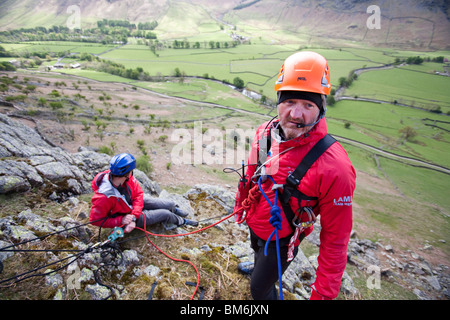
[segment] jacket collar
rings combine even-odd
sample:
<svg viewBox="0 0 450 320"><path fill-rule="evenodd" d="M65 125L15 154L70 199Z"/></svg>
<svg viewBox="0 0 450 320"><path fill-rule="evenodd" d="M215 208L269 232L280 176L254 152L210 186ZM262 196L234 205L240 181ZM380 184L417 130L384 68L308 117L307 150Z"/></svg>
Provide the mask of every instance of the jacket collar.
<svg viewBox="0 0 450 320"><path fill-rule="evenodd" d="M132 204L131 206L126 200L125 196L120 193L111 183L109 178L110 172L106 172L102 177L102 179L99 179L97 182L99 188L97 192L102 194L106 196L107 198L114 197L123 199L124 202L131 208L132 208Z"/></svg>

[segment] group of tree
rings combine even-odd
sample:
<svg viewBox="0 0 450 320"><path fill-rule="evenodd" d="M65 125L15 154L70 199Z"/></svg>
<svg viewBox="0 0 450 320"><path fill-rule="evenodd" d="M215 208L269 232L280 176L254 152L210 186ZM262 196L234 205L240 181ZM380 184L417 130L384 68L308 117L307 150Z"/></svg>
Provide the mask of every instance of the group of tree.
<svg viewBox="0 0 450 320"><path fill-rule="evenodd" d="M157 21L148 22L135 24L125 20L112 20L104 19L96 22L98 27L82 29L76 28L72 30L66 26L53 26L48 28L44 27L24 28L2 31L0 33L0 42L35 41L68 41L91 42L107 44L121 42L126 43L128 37L136 37L150 39L156 39L156 34L150 31L155 29L158 25Z"/></svg>
<svg viewBox="0 0 450 320"><path fill-rule="evenodd" d="M224 48L226 49L230 47L235 47L240 43L237 41L233 41L229 42L225 41L223 42L211 40L207 43L206 41L202 43L198 41L197 41L193 43L186 40L174 40L172 43L172 47L175 49L199 49L203 47L204 48L217 49Z"/></svg>
<svg viewBox="0 0 450 320"><path fill-rule="evenodd" d="M448 62L448 58L447 60L444 56L439 56L431 58L432 57L425 57L425 58L418 56L410 56L412 57L402 58L396 58L395 60L395 64L399 64L403 63L420 65L424 62L428 62L443 63Z"/></svg>
<svg viewBox="0 0 450 320"><path fill-rule="evenodd" d="M16 71L16 68L10 63L6 61L0 61L0 71Z"/></svg>
<svg viewBox="0 0 450 320"><path fill-rule="evenodd" d="M97 21L97 26L98 28L109 27L122 27L130 29L136 29L136 24L132 23L134 24L131 23L127 20L114 20L105 19Z"/></svg>
<svg viewBox="0 0 450 320"><path fill-rule="evenodd" d="M122 77L135 80L151 81L153 79L146 70L145 72L142 67L132 68L127 68L123 65L119 63L109 60L102 59L98 57L91 56L91 60L94 62L90 64L86 68L91 68L101 72L103 72Z"/></svg>
<svg viewBox="0 0 450 320"><path fill-rule="evenodd" d="M143 22L139 22L137 26L133 23L131 23L127 20L114 20L105 19L97 21L97 24L98 28L107 27L124 27L129 29L148 30L154 30L158 25L157 21L147 22L141 23Z"/></svg>
<svg viewBox="0 0 450 320"><path fill-rule="evenodd" d="M354 80L356 80L358 76L357 75L356 73L352 72L346 77L340 77L339 80L339 87L343 87L346 88L350 87Z"/></svg>

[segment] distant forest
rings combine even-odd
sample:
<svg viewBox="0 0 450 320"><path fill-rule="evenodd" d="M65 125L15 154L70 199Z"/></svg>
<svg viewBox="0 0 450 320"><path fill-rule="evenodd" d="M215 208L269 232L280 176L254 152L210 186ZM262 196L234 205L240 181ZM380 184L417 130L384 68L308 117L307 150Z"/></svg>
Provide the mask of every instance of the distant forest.
<svg viewBox="0 0 450 320"><path fill-rule="evenodd" d="M90 42L106 44L117 43L126 43L128 37L133 37L149 39L157 39L156 33L150 32L158 26L157 21L147 22L143 23L133 24L125 20L112 20L104 19L97 22L97 28L79 29L71 29L66 26L53 26L48 28L44 27L26 28L4 31L0 32L0 42L7 42L34 41L71 41Z"/></svg>

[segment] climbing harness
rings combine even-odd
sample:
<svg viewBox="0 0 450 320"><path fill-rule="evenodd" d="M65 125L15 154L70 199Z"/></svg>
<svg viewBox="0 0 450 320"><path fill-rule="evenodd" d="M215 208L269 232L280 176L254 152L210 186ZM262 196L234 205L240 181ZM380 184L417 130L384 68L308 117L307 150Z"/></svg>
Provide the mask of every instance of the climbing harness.
<svg viewBox="0 0 450 320"><path fill-rule="evenodd" d="M237 223L243 223L248 217L248 213L252 204L257 203L261 193L270 206L270 215L269 222L273 225L274 229L265 243L264 254L267 255L267 249L274 236L276 244L280 299L283 299L282 290L282 275L278 231L281 230L282 221L281 210L277 203L279 198L285 216L293 232L289 240L288 247L287 262L294 260L294 251L297 240L302 240L305 235L304 231L315 223L316 217L311 206L303 206L301 200L311 201L319 198L305 195L298 188L303 177L315 161L336 141L332 136L328 134L318 141L302 160L295 170L288 175L284 184L277 184L273 178L265 173L264 166L278 156L294 148L294 147L289 148L272 157L267 160L267 156L271 154L271 128L269 132L266 137L259 140L260 147L262 154L258 153L258 162L252 182L255 176L259 176L258 183L249 190L247 198L243 200L241 210L244 210L243 218ZM274 183L272 189L275 193L273 205L260 184L260 183L268 178ZM291 207L290 202L291 198L297 199L298 203L298 208L295 213ZM269 121L264 130L265 131L270 123ZM306 213L307 219L303 219ZM281 190L281 194L279 196L279 190ZM259 159L262 155L263 160Z"/></svg>
<svg viewBox="0 0 450 320"><path fill-rule="evenodd" d="M299 186L303 177L312 165L336 140L331 135L327 134L313 146L313 148L308 152L294 171L287 176L286 182L283 186L283 192L281 196L281 203L286 217L289 222L291 227L294 231L294 233L290 240L288 247L288 261L292 261L294 257L293 252L296 240L302 235L305 229L312 226L316 222L316 217L313 211L313 208L309 206L302 206L300 201L304 200L308 201L317 200L317 197L311 197L306 195L299 190ZM289 203L291 198L297 199L298 203L298 208L296 212L293 211ZM305 221L302 219L305 212L309 218Z"/></svg>

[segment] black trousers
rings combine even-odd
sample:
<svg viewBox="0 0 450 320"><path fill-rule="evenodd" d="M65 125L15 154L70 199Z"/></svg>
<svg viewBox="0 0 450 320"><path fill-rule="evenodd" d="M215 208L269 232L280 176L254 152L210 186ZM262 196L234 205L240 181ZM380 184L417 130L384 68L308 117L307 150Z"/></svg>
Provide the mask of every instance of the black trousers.
<svg viewBox="0 0 450 320"><path fill-rule="evenodd" d="M184 219L174 213L176 205L176 203L169 199L163 199L144 196L143 202L144 206L142 213L136 223L137 227L144 228L144 214L145 216L145 222L146 226L161 223L166 223L170 224L181 225L184 223Z"/></svg>
<svg viewBox="0 0 450 320"><path fill-rule="evenodd" d="M254 300L278 300L279 296L275 286L278 280L278 267L276 243L275 241L271 241L268 248L266 257L264 254L265 241L256 236L250 228L250 234L251 246L254 251L254 268L251 277L251 294ZM286 238L280 240L280 256L281 260L282 274L284 273L290 264L290 262L287 262L288 244L290 237ZM294 258L298 252L298 247L296 247L294 251Z"/></svg>

